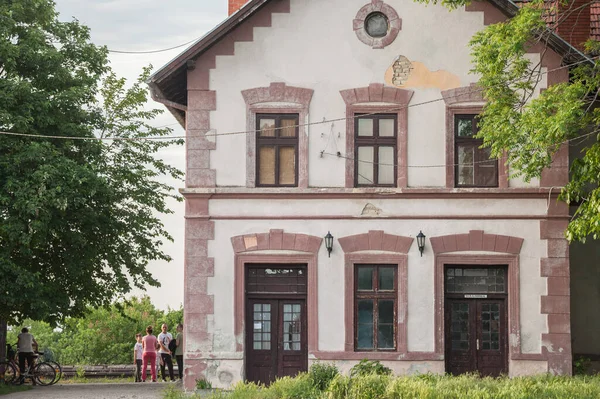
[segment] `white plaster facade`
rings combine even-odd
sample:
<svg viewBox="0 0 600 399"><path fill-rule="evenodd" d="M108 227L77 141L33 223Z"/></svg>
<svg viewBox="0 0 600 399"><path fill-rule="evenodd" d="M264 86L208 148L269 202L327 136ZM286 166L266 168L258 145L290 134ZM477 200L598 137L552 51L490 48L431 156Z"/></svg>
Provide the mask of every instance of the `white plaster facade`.
<svg viewBox="0 0 600 399"><path fill-rule="evenodd" d="M488 3L483 11L461 9L451 12L441 6L419 4L409 0L386 0L402 19L402 28L395 40L383 49L374 49L358 40L352 25L358 11L371 0L285 0L289 5L287 12L272 12L270 26L253 26L251 40L235 41L226 56L216 53L214 66L206 69L201 62L205 54L197 56L195 69L188 70L187 90L215 94L217 100L209 107L194 102L188 92L187 121L197 112L210 115L201 134L208 132L202 162L188 154L188 164L208 164L205 169L214 171L214 180L201 184L189 184L192 170L188 168L188 184L182 191L188 202L186 219L204 222L200 233L186 228L186 343L186 387L201 375L209 379L214 387L226 387L245 378L244 337L236 333L235 286L236 251L232 244L232 237L267 233L275 229L322 238L329 230L336 239L376 231L412 238L421 230L430 238L482 231L486 234L523 238L518 256L520 337L510 337L515 356L508 357L508 373L513 376L549 372L569 374L570 347L555 344L570 336L568 322L555 332L547 320L554 311L545 309L543 297L556 296L547 288L550 275L540 272L546 258L555 257L564 262L564 254L550 254L549 245L562 240L546 231L545 223L566 218L556 208L556 196L543 181L508 180L508 187L489 189L458 189L446 187L446 105L441 96L442 87L426 87L426 82L401 89L412 90L407 119L407 188L362 189L345 186L346 166L345 156L346 138L346 105L339 91L384 83L385 73L399 55L423 64L431 71L439 71L458 78L460 88L478 82L471 73L469 41L474 33L484 28L484 13L496 18L499 11ZM280 83L313 91L308 114L309 126L301 126L300 134L308 136L308 188L248 188L245 158L248 153L246 134L224 134L247 131L248 115L242 91ZM414 242L407 254L407 353L416 353L408 360L383 359L396 373L445 372L444 357L434 356L436 348L434 285L436 252L428 238L422 257ZM323 244L317 252L317 344L308 354L309 364L325 353L345 372L358 360L349 360L345 348L344 281L345 257L337 239L330 258ZM498 254L490 251L453 251L454 255L473 257ZM252 254L287 255L298 252L266 249ZM215 268L202 274L196 271L210 259ZM378 215L362 214L368 203L378 209ZM188 124L188 134L202 131ZM288 106L265 101L264 106ZM541 88L546 87L547 77L543 74ZM208 72L207 84L198 84ZM533 61L539 60L539 54L530 54ZM483 105L464 102L461 106ZM560 358L552 358L554 352L562 354Z"/></svg>

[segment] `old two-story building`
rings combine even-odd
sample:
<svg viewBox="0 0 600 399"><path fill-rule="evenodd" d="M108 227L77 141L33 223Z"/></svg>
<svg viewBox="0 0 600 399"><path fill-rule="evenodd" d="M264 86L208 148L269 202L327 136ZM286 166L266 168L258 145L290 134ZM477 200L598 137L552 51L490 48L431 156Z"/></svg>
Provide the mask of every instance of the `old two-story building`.
<svg viewBox="0 0 600 399"><path fill-rule="evenodd" d="M180 191L185 198L185 386L191 388L200 377L221 388L241 380L264 382L306 370L313 361L332 361L345 371L364 358L379 360L399 374L421 372L448 373L479 372L485 375L571 374L571 355L569 247L563 233L569 219L569 208L555 199L568 178L568 147L564 147L540 179L528 182L512 177L503 160L492 160L477 138L476 118L485 103L471 71L469 40L480 29L513 16L518 7L508 0L484 0L452 12L441 6L420 4L409 0L230 0L231 16L151 77L150 85L155 100L165 104L186 130L186 186ZM585 57L557 36L552 36L547 46L531 47L530 60L541 63L539 90L568 79L568 65Z"/></svg>

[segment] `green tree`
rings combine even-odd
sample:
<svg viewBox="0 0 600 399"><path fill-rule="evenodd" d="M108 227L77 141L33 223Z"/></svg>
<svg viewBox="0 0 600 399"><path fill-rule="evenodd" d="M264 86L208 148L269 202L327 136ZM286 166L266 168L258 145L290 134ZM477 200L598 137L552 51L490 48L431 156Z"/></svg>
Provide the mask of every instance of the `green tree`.
<svg viewBox="0 0 600 399"><path fill-rule="evenodd" d="M478 86L483 92L486 102L479 124L479 137L483 138L484 145L491 148L492 156L499 157L506 153L512 176L521 176L527 181L540 176L543 170L551 166L552 158L561 147L576 139L581 149L581 155L571 162L569 183L562 189L559 199L578 206L565 234L567 239L585 242L587 237L600 238L600 110L596 105L600 87L600 78L597 57L571 67L570 81L551 86L534 98L533 94L542 79L541 62L533 63L526 55L529 48L538 43L546 46L551 31L544 20L549 11L542 0L535 0L523 4L516 16L504 22L490 25L473 36L471 45L474 68L472 72L480 76ZM578 13L586 4L562 1L560 18L552 28L556 29L570 13ZM441 3L452 9L470 2L466 0L440 0ZM588 51L597 52L600 48L597 42L589 41L586 45ZM426 3L437 3L438 1L422 0ZM547 56L544 50L540 56Z"/></svg>
<svg viewBox="0 0 600 399"><path fill-rule="evenodd" d="M147 94L141 83L148 75L149 69L144 70L139 80L129 88L108 69L107 49L90 43L89 29L77 21L60 22L51 0L0 0L0 131L40 135L39 138L0 134L0 294L0 317L13 325L26 318L47 321L53 325L69 316L81 316L92 306L108 306L114 299L130 292L134 287L159 286L159 282L145 269L149 261L171 259L161 248L162 241L172 239L159 219L160 213L170 213L165 200L176 195L159 178L164 175L181 178L182 172L165 164L156 154L161 148L182 142L169 139L170 129L150 127L153 119L161 110L144 110ZM160 136L164 140L143 140L149 136ZM113 140L100 142L97 137ZM57 136L65 138L46 138L42 136Z"/></svg>
<svg viewBox="0 0 600 399"><path fill-rule="evenodd" d="M54 358L61 363L71 365L128 364L132 363L132 355L136 332L145 335L145 330L148 325L153 325L158 334L161 323L177 323L182 322L183 308L164 311L156 308L147 296L139 298L135 297L125 301L116 302L107 307L94 308L90 307L83 317L67 317L57 329L45 322L34 321L29 319L24 320L22 324L9 328L7 342L11 344L16 343L18 334L22 327L28 327L38 343L41 351L50 352Z"/></svg>

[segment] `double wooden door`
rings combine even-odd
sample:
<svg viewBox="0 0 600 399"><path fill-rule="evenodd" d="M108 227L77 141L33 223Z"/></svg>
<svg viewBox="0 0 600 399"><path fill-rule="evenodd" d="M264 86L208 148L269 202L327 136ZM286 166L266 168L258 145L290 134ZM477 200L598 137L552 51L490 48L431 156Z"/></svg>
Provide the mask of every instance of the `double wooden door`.
<svg viewBox="0 0 600 399"><path fill-rule="evenodd" d="M307 370L307 329L306 304L304 299L266 299L248 299L246 311L246 379L257 383L268 384L278 378L285 376L294 376L300 372Z"/></svg>
<svg viewBox="0 0 600 399"><path fill-rule="evenodd" d="M497 376L508 373L507 360L507 332L506 299L461 299L445 298L445 349L446 371L454 375L472 372L485 376Z"/></svg>

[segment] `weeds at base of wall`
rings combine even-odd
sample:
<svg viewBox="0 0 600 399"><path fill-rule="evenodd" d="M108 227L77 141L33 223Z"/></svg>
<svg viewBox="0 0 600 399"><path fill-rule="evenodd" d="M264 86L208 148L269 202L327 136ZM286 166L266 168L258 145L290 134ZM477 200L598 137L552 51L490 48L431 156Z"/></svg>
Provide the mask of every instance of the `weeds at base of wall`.
<svg viewBox="0 0 600 399"><path fill-rule="evenodd" d="M590 376L563 377L546 375L533 377L501 378L482 378L471 375L466 375L457 377L428 374L410 377L397 377L375 374L352 377L338 375L332 380L327 389L322 391L314 387L307 372L293 378L285 377L276 381L267 387L250 383L238 383L229 391L220 391L207 395L188 396L174 387L168 387L164 392L164 399L203 398L224 399L376 399L420 398L433 399L511 399L550 398L555 399L570 398L585 399L600 398L600 375Z"/></svg>

